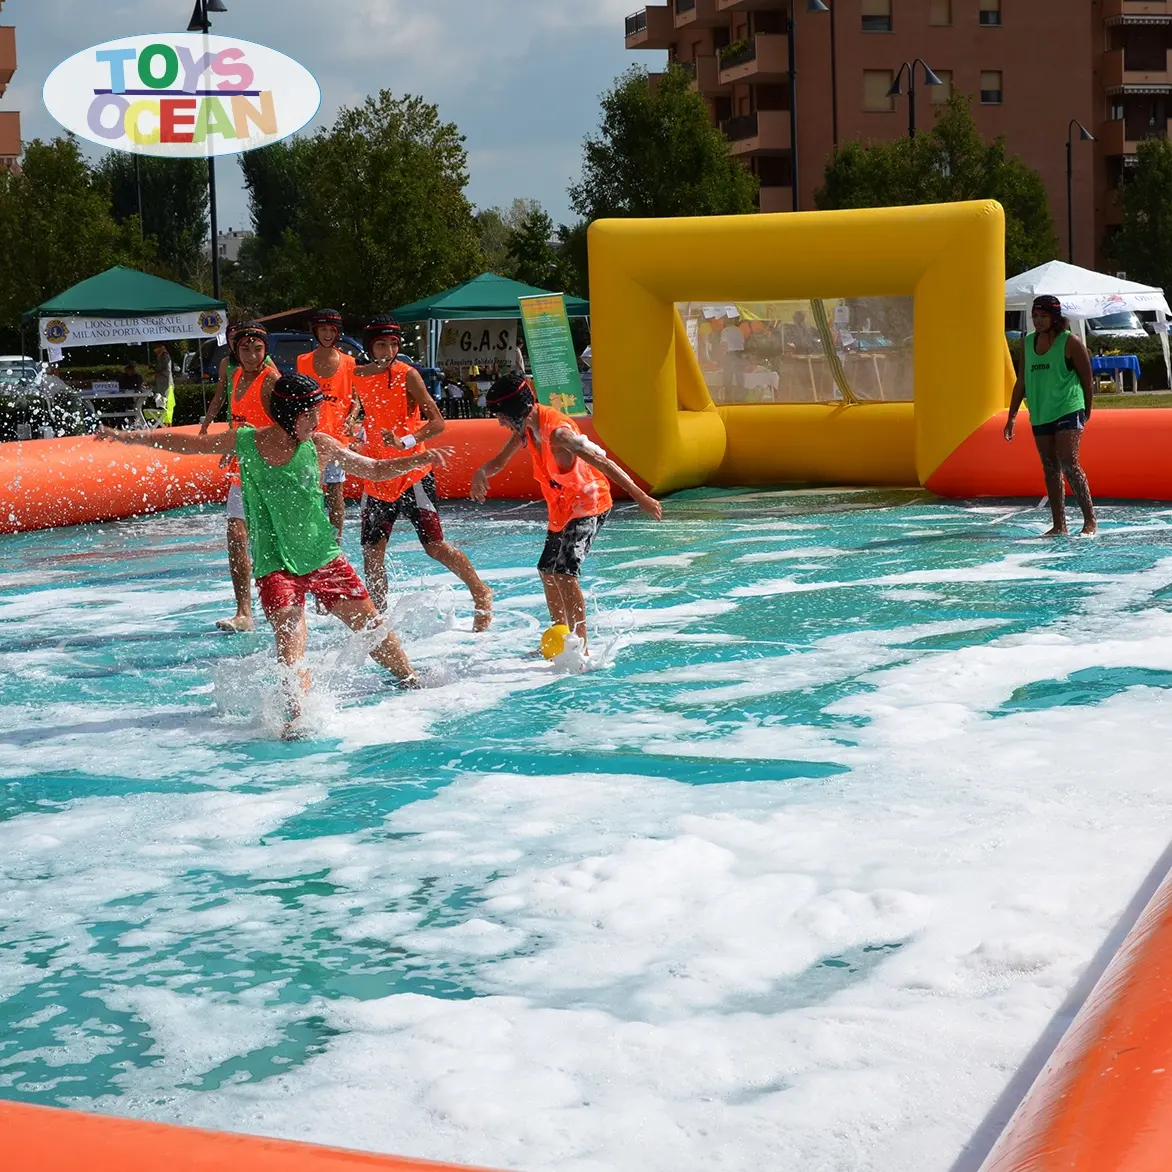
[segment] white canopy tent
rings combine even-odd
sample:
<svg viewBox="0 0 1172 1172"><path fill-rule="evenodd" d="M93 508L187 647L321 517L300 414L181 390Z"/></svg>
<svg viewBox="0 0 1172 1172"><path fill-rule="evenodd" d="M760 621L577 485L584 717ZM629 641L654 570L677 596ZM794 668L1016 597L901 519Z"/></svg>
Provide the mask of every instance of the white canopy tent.
<svg viewBox="0 0 1172 1172"><path fill-rule="evenodd" d="M1006 311L1028 311L1035 297L1045 294L1055 296L1060 300L1064 313L1074 322L1085 339L1085 320L1125 311L1155 311L1157 321L1157 332L1161 340L1167 376L1172 387L1172 361L1169 350L1168 319L1172 312L1161 289L1071 265L1060 261L1051 261L1006 281Z"/></svg>

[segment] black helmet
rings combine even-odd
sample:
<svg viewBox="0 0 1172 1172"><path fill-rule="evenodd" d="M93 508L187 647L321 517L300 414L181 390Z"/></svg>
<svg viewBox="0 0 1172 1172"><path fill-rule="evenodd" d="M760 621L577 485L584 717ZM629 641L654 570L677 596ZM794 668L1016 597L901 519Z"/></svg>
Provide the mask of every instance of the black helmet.
<svg viewBox="0 0 1172 1172"><path fill-rule="evenodd" d="M267 330L260 322L251 321L239 324L229 331L229 346L233 357L237 356L240 343L247 338L258 338L265 342L265 347L267 355Z"/></svg>
<svg viewBox="0 0 1172 1172"><path fill-rule="evenodd" d="M300 373L292 373L283 376L276 381L270 394L270 414L275 422L292 436L297 418L306 411L332 397L323 392L317 380L308 375Z"/></svg>
<svg viewBox="0 0 1172 1172"><path fill-rule="evenodd" d="M522 376L514 374L509 374L497 380L488 391L486 398L487 409L493 414L502 416L518 426L522 425L532 410L536 401L530 381Z"/></svg>
<svg viewBox="0 0 1172 1172"><path fill-rule="evenodd" d="M334 326L340 335L343 325L342 316L339 311L331 308L322 308L313 312L309 319L309 331L316 336L317 329L322 326Z"/></svg>
<svg viewBox="0 0 1172 1172"><path fill-rule="evenodd" d="M386 314L381 314L373 317L365 327L365 336L368 349L375 339L384 337L391 338L400 343L402 339L402 328L392 315Z"/></svg>

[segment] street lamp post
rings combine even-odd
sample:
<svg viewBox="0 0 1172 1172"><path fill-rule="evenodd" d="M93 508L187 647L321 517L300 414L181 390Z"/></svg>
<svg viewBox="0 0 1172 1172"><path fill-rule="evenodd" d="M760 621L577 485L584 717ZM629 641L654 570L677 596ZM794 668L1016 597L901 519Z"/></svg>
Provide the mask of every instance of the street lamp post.
<svg viewBox="0 0 1172 1172"><path fill-rule="evenodd" d="M909 117L908 137L913 140L916 136L916 65L922 66L925 84L929 86L938 86L944 83L921 58L917 57L911 62L902 63L891 86L887 92L888 97L900 96L903 92L902 79L906 70L908 77Z"/></svg>
<svg viewBox="0 0 1172 1172"><path fill-rule="evenodd" d="M213 295L216 299L220 299L220 267L218 239L215 156L209 152L207 157L209 201ZM222 0L195 0L195 6L187 28L187 32L201 32L206 35L210 32L210 13L225 13L227 9Z"/></svg>
<svg viewBox="0 0 1172 1172"><path fill-rule="evenodd" d="M791 0L787 25L791 151L791 172L792 210L796 211L800 210L800 196L798 150L797 91L796 42L796 26L795 17L797 0ZM810 13L825 13L831 11L822 0L806 0L806 11Z"/></svg>
<svg viewBox="0 0 1172 1172"><path fill-rule="evenodd" d="M1066 145L1066 168L1068 211L1068 259L1070 263L1074 264L1074 229L1073 206L1073 156L1072 152L1074 128L1077 127L1079 132L1079 141L1096 141L1093 135L1079 122L1075 119L1071 119L1068 128L1068 137Z"/></svg>

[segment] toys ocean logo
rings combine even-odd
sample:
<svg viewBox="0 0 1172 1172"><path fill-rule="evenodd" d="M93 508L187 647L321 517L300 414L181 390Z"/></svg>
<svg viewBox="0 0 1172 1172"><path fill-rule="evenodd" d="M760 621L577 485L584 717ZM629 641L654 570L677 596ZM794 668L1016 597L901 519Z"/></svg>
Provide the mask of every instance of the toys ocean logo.
<svg viewBox="0 0 1172 1172"><path fill-rule="evenodd" d="M310 122L320 106L320 87L311 73L293 59L264 46L236 39L198 34L152 34L103 43L72 56L55 69L44 84L44 101L51 115L69 131L107 148L166 157L201 157L236 154L266 146L291 136Z"/></svg>

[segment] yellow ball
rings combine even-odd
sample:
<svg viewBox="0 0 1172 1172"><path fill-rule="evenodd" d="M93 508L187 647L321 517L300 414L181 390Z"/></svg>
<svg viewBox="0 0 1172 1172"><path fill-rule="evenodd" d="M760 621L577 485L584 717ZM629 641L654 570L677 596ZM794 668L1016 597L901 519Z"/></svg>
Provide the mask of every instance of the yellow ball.
<svg viewBox="0 0 1172 1172"><path fill-rule="evenodd" d="M565 638L571 634L570 628L564 624L557 624L547 629L544 633L541 640L541 654L548 660L552 659L561 654L565 648Z"/></svg>

